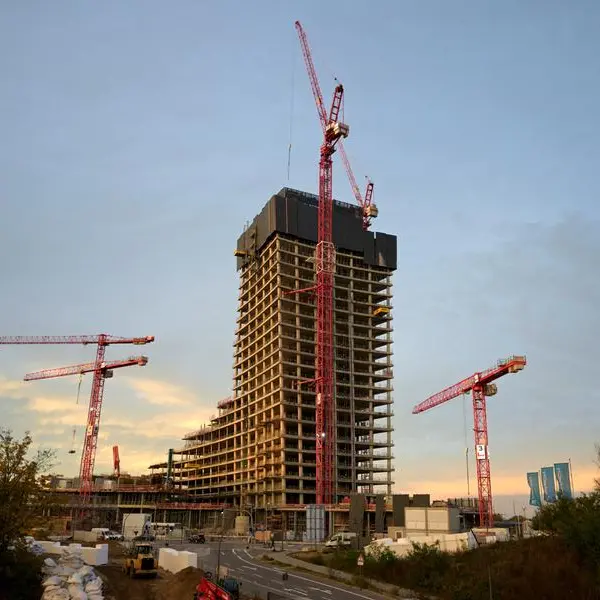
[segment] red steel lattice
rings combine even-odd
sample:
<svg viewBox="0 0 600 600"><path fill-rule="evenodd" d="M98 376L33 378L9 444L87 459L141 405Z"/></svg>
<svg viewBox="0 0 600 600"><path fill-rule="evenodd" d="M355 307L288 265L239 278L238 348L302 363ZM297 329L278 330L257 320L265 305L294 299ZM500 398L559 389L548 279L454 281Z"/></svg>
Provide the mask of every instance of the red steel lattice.
<svg viewBox="0 0 600 600"><path fill-rule="evenodd" d="M493 527L494 523L493 501L490 464L488 448L488 434L486 396L496 395L497 389L493 382L504 375L521 371L526 366L526 356L513 356L506 359L499 360L496 366L482 372L476 373L430 397L413 408L413 414L417 414L438 406L462 394L471 393L473 402L475 453L478 488L479 511L480 527Z"/></svg>

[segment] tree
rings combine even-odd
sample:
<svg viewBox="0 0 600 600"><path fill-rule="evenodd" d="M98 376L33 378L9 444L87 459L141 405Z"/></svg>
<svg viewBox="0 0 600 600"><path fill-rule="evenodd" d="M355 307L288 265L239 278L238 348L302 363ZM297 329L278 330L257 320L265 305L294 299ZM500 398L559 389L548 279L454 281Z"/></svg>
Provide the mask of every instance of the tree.
<svg viewBox="0 0 600 600"><path fill-rule="evenodd" d="M54 452L49 450L39 450L31 456L31 446L33 441L28 432L22 439L15 438L10 430L0 428L0 555L6 552L8 548L20 543L26 531L39 523L41 509L47 502L48 496L44 494L40 481L44 472L51 468L54 457Z"/></svg>
<svg viewBox="0 0 600 600"><path fill-rule="evenodd" d="M28 433L21 439L15 438L10 430L0 428L0 600L38 600L41 596L41 559L29 552L24 542L25 532L39 523L44 508L48 503L49 497L43 491L41 480L44 471L50 468L55 453L49 450L39 450L31 455L32 439Z"/></svg>
<svg viewBox="0 0 600 600"><path fill-rule="evenodd" d="M572 499L561 497L555 502L546 504L539 509L532 521L532 527L547 534L559 537L577 552L583 560L590 563L596 567L600 565L600 479L595 479L595 491ZM598 460L600 468L600 446L596 445Z"/></svg>
<svg viewBox="0 0 600 600"><path fill-rule="evenodd" d="M599 469L600 469L600 444L596 444L595 447L596 451L596 455L597 457L595 462ZM599 492L600 492L600 478L596 478L594 481L595 485L595 490Z"/></svg>

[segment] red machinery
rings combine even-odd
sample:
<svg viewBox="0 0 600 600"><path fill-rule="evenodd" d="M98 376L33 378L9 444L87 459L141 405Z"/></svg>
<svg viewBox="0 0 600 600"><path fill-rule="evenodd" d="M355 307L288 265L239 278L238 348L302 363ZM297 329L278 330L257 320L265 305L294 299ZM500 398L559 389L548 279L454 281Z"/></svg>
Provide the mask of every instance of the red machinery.
<svg viewBox="0 0 600 600"><path fill-rule="evenodd" d="M114 475L117 480L119 479L120 475L120 466L119 449L118 445L114 445L113 448L113 459Z"/></svg>
<svg viewBox="0 0 600 600"><path fill-rule="evenodd" d="M131 366L145 366L149 359L145 356L137 356L122 360L109 362L100 362L88 363L30 373L25 375L24 380L31 381L94 372L94 377L92 388L92 396L89 407L80 470L80 489L82 497L82 505L89 498L91 491L93 470L97 446L105 378L113 377L113 369Z"/></svg>
<svg viewBox="0 0 600 600"><path fill-rule="evenodd" d="M488 449L488 434L486 404L486 396L491 396L497 394L497 387L493 382L504 375L521 371L526 366L526 356L513 356L506 359L499 360L496 366L485 371L477 373L442 391L430 397L413 408L413 414L417 414L438 406L463 394L471 392L473 400L475 446L476 457L480 527L492 527L494 522L493 515L493 499L492 495L490 465Z"/></svg>
<svg viewBox="0 0 600 600"><path fill-rule="evenodd" d="M350 164L344 148L342 140L338 142L338 149L348 177L353 193L362 213L363 227L366 231L371 223L371 219L378 216L378 211L376 206L372 202L374 184L369 180L367 184L364 200L357 184ZM303 55L305 62L322 129L324 132L328 122L328 117L316 72L312 58L312 55L306 34L300 22L296 20L295 27L299 37Z"/></svg>
<svg viewBox="0 0 600 600"><path fill-rule="evenodd" d="M226 591L212 581L204 577L203 577L197 586L194 595L194 600L232 600L232 596Z"/></svg>
<svg viewBox="0 0 600 600"><path fill-rule="evenodd" d="M80 466L80 488L83 503L89 497L91 490L93 469L97 444L97 439L105 378L113 375L109 368L116 368L136 364L145 365L148 359L144 357L139 357L116 363L105 363L104 359L107 345L122 344L144 345L154 341L154 336L149 336L128 338L111 336L106 334L97 335L69 336L0 336L0 344L21 345L50 345L79 344L86 345L97 344L96 358L93 363L27 375L25 380L39 379L93 371L94 374L88 412L87 426ZM40 374L59 373L42 377ZM81 371L82 366L88 370Z"/></svg>

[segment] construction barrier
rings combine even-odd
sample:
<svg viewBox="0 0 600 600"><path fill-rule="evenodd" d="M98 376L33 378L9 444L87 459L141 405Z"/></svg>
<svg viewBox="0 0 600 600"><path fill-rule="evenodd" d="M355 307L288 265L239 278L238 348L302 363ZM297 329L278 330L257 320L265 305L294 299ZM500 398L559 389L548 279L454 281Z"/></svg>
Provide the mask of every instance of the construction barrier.
<svg viewBox="0 0 600 600"><path fill-rule="evenodd" d="M176 573L188 567L198 568L198 557L196 553L185 551L177 551L171 548L160 548L158 561L159 567L172 573Z"/></svg>

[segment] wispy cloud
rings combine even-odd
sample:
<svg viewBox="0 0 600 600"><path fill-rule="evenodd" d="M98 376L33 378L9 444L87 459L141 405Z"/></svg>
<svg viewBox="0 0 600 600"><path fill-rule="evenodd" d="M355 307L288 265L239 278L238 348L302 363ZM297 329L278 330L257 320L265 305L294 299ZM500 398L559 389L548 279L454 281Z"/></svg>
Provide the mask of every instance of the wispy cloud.
<svg viewBox="0 0 600 600"><path fill-rule="evenodd" d="M0 375L0 396L12 398L20 398L24 397L24 390L26 390L26 382L22 381L8 379Z"/></svg>
<svg viewBox="0 0 600 600"><path fill-rule="evenodd" d="M138 398L150 404L161 406L188 406L198 401L192 392L180 386L169 383L169 382L152 379L126 377L125 380L134 392Z"/></svg>

